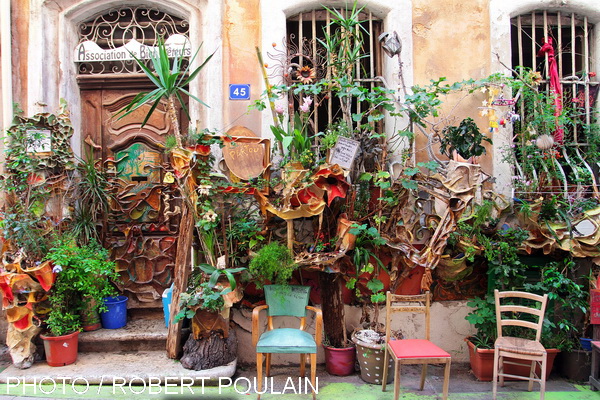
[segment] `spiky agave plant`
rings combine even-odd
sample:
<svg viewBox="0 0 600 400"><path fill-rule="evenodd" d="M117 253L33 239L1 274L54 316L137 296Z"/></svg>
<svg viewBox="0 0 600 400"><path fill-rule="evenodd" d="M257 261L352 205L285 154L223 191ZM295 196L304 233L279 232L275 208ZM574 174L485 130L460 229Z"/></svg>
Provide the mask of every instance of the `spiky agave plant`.
<svg viewBox="0 0 600 400"><path fill-rule="evenodd" d="M157 88L149 92L141 92L136 95L129 104L117 112L119 120L146 104L153 103L141 124L144 126L162 99L167 100L167 113L172 123L178 148L182 146L182 137L176 107L178 101L189 120L189 111L182 98L183 94L208 107L203 101L189 92L186 87L200 72L206 64L213 57L214 52L207 57L200 65L190 72L190 67L193 63L201 48L200 46L188 64L183 68L183 58L177 55L171 60L168 55L167 49L163 37L158 37L157 52L150 52L151 68L132 53L130 53L145 74Z"/></svg>

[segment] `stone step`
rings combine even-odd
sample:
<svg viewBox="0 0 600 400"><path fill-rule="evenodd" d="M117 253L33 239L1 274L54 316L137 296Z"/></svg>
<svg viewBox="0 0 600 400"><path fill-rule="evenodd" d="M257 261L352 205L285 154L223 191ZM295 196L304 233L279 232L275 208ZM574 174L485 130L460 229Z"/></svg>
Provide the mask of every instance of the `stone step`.
<svg viewBox="0 0 600 400"><path fill-rule="evenodd" d="M195 371L184 368L178 360L169 359L164 351L128 351L99 353L78 353L77 361L73 364L59 367L51 367L44 361L35 362L30 368L23 370L11 365L0 373L0 383L9 383L16 385L26 382L39 382L44 378L47 385L52 383L48 380L55 377L57 384L64 381L68 384L75 381L75 384L83 384L112 386L115 382L117 385L125 383L135 385L139 385L143 382L155 384L160 381L164 383L166 377L171 386L175 383L179 386L202 383L202 379L206 379L205 383L218 381L219 377L231 377L236 371L237 359L226 365L207 370Z"/></svg>
<svg viewBox="0 0 600 400"><path fill-rule="evenodd" d="M83 353L102 352L151 351L166 351L167 329L165 324L162 310L156 309L130 309L128 312L128 321L125 327L117 329L100 329L95 331L79 333L79 351Z"/></svg>

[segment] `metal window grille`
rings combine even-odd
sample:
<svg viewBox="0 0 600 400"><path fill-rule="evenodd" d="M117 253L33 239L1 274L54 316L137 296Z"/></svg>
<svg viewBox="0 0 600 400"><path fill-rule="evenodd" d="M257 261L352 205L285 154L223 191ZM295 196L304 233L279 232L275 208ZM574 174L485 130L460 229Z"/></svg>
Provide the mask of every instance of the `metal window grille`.
<svg viewBox="0 0 600 400"><path fill-rule="evenodd" d="M550 193L561 192L566 196L575 192L577 197L591 195L591 187L597 196L598 170L599 163L586 157L586 147L589 145L584 127L597 122L598 108L597 100L599 88L598 82L594 72L596 68L593 55L594 26L588 22L588 18L571 13L535 11L511 19L512 68L516 69L520 66L539 72L543 78L539 89L549 91L549 56L538 57L538 52L548 37L553 40L560 83L562 87L562 101L565 106L575 106L576 114L571 126L564 130L564 146L558 149L560 162L556 163L563 182L558 186L550 187ZM523 115L526 111L521 103L516 110ZM591 178L584 179L584 175ZM537 171L532 171L535 176Z"/></svg>
<svg viewBox="0 0 600 400"><path fill-rule="evenodd" d="M139 7L122 7L107 12L80 24L78 30L79 42L92 41L99 45L102 49L114 49L124 45L133 38L147 46L156 46L159 37L167 38L173 34L189 35L189 24L187 20L167 14L155 8ZM119 61L84 63L79 63L79 74L85 75L131 73L137 73L142 72L134 61Z"/></svg>
<svg viewBox="0 0 600 400"><path fill-rule="evenodd" d="M594 110L596 106L595 102L598 94L598 82L590 76L590 72L595 71L594 59L591 53L591 45L594 33L593 25L589 23L587 17L574 14L552 13L545 11L535 11L529 14L517 16L511 20L512 30L512 59L513 69L520 65L542 73L543 84L547 86L549 61L547 56L543 58L537 56L538 51L548 37L552 38L555 47L558 70L563 92L563 101L567 102L576 99L580 102L583 115L579 119L582 123L589 124L593 121ZM575 124L569 138L572 144L585 145L585 137L580 126Z"/></svg>
<svg viewBox="0 0 600 400"><path fill-rule="evenodd" d="M327 56L324 49L318 41L324 39L325 33L331 33L332 26L329 12L325 10L312 10L287 18L287 38L286 43L288 63L296 64L301 67L308 63L315 67L316 79L328 76L333 72L324 68ZM380 84L380 80L374 78L382 75L382 50L378 43L377 39L382 30L382 21L365 9L360 14L359 18L364 29L363 34L364 43L363 54L366 56L357 63L357 81L364 85L372 87ZM341 114L339 102L334 96L327 96L316 101L319 105L318 109L313 115L313 124L316 132L323 132L329 124L341 118ZM290 99L294 109L298 108L301 98ZM353 104L353 112L361 112L361 104ZM286 77L290 81L293 77ZM377 128L382 131L382 126Z"/></svg>

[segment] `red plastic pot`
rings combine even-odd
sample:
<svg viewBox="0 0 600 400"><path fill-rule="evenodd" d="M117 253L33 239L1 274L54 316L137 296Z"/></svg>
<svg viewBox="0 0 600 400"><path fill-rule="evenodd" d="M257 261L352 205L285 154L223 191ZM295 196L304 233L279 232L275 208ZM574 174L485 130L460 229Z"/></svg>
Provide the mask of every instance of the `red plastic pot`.
<svg viewBox="0 0 600 400"><path fill-rule="evenodd" d="M46 361L49 366L57 367L72 364L76 361L78 352L78 338L79 332L74 332L70 334L61 336L48 336L40 335L44 342L44 347L46 355Z"/></svg>
<svg viewBox="0 0 600 400"><path fill-rule="evenodd" d="M347 376L353 374L356 358L356 351L355 347L338 348L323 346L324 348L326 367L327 372L332 375L343 376Z"/></svg>

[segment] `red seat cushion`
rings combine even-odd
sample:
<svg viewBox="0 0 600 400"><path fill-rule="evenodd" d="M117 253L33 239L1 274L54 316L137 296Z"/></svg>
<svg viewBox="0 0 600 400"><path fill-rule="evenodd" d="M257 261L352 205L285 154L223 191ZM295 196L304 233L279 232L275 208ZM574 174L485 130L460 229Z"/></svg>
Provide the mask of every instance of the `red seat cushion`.
<svg viewBox="0 0 600 400"><path fill-rule="evenodd" d="M392 340L388 342L388 344L396 358L429 358L450 357L450 354L428 340L422 339L405 339L401 340Z"/></svg>

